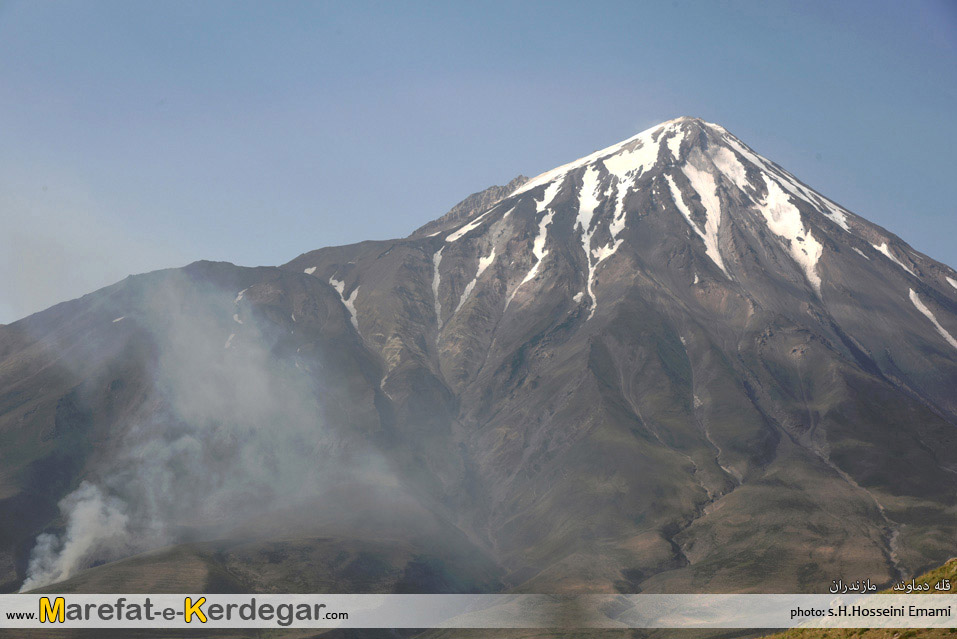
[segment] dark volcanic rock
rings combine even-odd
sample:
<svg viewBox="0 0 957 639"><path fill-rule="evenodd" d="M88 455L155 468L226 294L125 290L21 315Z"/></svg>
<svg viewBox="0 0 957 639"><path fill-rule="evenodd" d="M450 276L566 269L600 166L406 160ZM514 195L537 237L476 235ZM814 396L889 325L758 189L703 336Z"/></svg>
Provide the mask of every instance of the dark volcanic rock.
<svg viewBox="0 0 957 639"><path fill-rule="evenodd" d="M295 537L297 550L325 566L339 565L302 539L354 561L351 585L367 570L374 588L457 590L507 588L529 591L816 591L840 576L886 581L953 556L957 524L957 273L809 188L716 125L681 117L541 176L478 193L408 238L318 249L277 268L248 269L209 263L134 278L0 329L0 435L5 456L0 482L4 556L15 557L16 574L0 578L18 584L37 533L64 530L55 503L89 478L126 501L135 524L137 495L109 478L133 458L130 438L170 444L129 426L152 420L188 432L215 477L246 481L226 466L278 464L255 489L301 479L295 503L224 519L177 510L162 543L236 537L244 542L212 563L239 575L237 557L273 557L279 540ZM213 414L156 369L187 329L172 319L185 312L200 335L217 337L200 367L211 394L237 396ZM252 405L260 377L233 377L245 367L264 371L269 393ZM221 432L256 445L250 450L211 436ZM257 437L259 423L275 430L269 446ZM288 588L290 572L276 568L269 575ZM211 478L188 464L183 472L201 482ZM101 581L111 564L95 568Z"/></svg>

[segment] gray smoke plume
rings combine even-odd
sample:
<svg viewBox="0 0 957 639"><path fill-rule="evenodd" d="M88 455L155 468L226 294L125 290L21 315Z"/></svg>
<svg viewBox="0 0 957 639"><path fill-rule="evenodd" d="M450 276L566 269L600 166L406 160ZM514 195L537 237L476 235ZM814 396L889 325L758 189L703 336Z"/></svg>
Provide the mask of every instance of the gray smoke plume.
<svg viewBox="0 0 957 639"><path fill-rule="evenodd" d="M106 463L96 465L96 473L60 502L62 529L38 536L21 592L65 579L89 566L180 541L222 538L242 526L246 531L274 513L308 502L312 511L320 512L325 482L355 481L366 471L369 484L395 485L372 455L349 449L323 424L314 376L308 371L316 362L275 355L274 344L283 330L255 315L248 298L196 283L174 273L157 293L152 291L140 309L117 311L146 331L154 345L155 358L149 371L150 391L139 403L139 411L126 425L117 449L103 455Z"/></svg>
<svg viewBox="0 0 957 639"><path fill-rule="evenodd" d="M76 490L61 501L58 507L68 520L67 528L60 537L47 533L41 534L33 551L28 571L28 577L21 588L22 592L68 578L80 566L94 557L106 560L120 557L129 552L132 546L128 526L129 520L124 502L116 498L104 495L100 488L85 481Z"/></svg>

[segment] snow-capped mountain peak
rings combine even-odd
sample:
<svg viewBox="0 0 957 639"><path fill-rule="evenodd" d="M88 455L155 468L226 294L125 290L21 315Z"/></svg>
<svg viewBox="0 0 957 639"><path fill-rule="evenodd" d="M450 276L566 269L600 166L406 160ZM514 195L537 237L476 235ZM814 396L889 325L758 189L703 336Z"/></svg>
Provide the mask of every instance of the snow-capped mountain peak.
<svg viewBox="0 0 957 639"><path fill-rule="evenodd" d="M35 545L29 585L118 557L77 541L103 535L72 534L92 503L119 525L123 548L143 531L185 529L163 542L195 541L204 526L213 539L225 539L218 513L235 511L245 519L249 500L269 506L268 515L242 521L241 536L214 547L224 575L237 553L301 564L289 538L308 539L308 557L392 556L382 574L475 575L476 582L532 592L592 591L813 590L833 578L833 567L886 582L952 555L957 485L957 273L824 197L719 126L681 117L546 173L474 194L409 237L316 249L280 267L245 268L212 262L136 277L0 329L0 427L5 423L15 465L4 467L13 498L0 500L0 520L18 522L0 553L11 571L17 549ZM214 489L199 520L168 499L206 481ZM326 478L354 479L371 506L361 508L351 492L325 491ZM277 501L293 513L297 529L275 520ZM58 537L49 536L59 505L68 525ZM403 552L382 551L382 530ZM437 530L458 545L428 543ZM166 527L153 525L158 511L170 513ZM132 572L118 563L112 579ZM265 545L246 546L254 531ZM367 532L371 546L354 545Z"/></svg>
<svg viewBox="0 0 957 639"><path fill-rule="evenodd" d="M544 229L554 227L553 238L567 236L572 229L578 236L586 282L580 298L594 301L593 287L597 266L617 253L635 235L627 230L640 220L663 219L683 223L691 243L712 263L716 276L733 282L740 274L741 255L753 241L775 256L762 266L784 271L785 278L795 281L798 274L805 287L821 298L833 243L841 243L856 256L869 261L876 250L912 276L917 277L916 257L899 240L820 194L771 161L758 154L722 126L692 117L681 117L658 124L620 142L543 173L517 186L505 197L443 235L446 242L457 242L495 226L512 216L512 224L519 224L524 215L523 200L534 199L534 211L526 222L540 229L532 243L532 262L521 279L538 276L538 262L549 254L550 237ZM575 208L574 215L564 216L557 211L558 205ZM517 292L510 292L506 309Z"/></svg>

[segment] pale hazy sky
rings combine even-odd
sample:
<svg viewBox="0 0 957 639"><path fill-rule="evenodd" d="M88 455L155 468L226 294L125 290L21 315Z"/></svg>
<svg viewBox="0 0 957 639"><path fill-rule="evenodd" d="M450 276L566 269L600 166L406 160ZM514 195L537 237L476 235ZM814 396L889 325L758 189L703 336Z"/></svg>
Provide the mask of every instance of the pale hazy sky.
<svg viewBox="0 0 957 639"><path fill-rule="evenodd" d="M957 3L945 0L917 2L450 2L0 2L0 322L7 322L135 273L209 258L245 265L278 264L317 247L406 235L470 193L521 174L534 175L681 114L716 122L832 199L896 233L924 253L956 267Z"/></svg>

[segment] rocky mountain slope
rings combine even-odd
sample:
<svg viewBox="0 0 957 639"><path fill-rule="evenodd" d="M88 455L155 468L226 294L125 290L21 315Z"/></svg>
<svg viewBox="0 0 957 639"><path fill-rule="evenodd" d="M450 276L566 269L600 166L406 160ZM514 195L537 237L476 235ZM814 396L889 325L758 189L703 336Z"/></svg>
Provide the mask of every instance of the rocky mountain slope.
<svg viewBox="0 0 957 639"><path fill-rule="evenodd" d="M957 533L957 272L915 251L899 238L830 201L717 125L682 117L547 173L477 195L407 238L318 249L279 267L252 269L209 263L139 276L0 328L0 579L7 590L96 574L96 588L137 589L136 571L122 570L122 557L155 548L167 567L179 543L202 543L202 559L236 575L235 546L258 562L285 539L371 566L370 589L567 591L810 592L844 575L886 582L951 557ZM289 570L276 570L275 581L292 590Z"/></svg>

